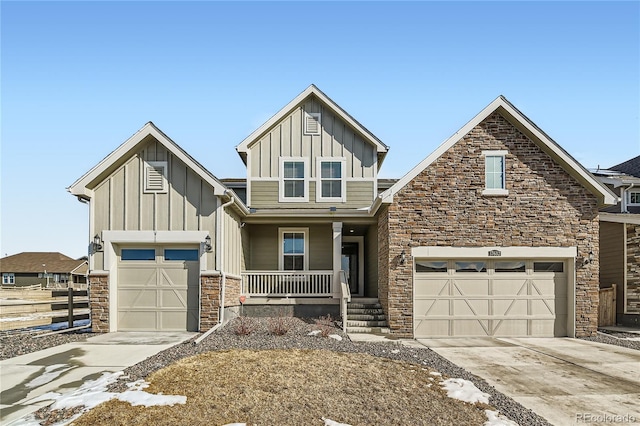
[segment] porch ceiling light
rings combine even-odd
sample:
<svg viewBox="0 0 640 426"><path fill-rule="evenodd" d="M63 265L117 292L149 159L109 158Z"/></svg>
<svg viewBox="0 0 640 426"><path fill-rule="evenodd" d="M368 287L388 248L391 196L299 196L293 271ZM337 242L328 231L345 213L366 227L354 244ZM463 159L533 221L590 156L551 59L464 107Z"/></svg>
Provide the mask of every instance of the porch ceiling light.
<svg viewBox="0 0 640 426"><path fill-rule="evenodd" d="M206 252L211 252L212 250L211 239L210 235L205 236L204 249Z"/></svg>

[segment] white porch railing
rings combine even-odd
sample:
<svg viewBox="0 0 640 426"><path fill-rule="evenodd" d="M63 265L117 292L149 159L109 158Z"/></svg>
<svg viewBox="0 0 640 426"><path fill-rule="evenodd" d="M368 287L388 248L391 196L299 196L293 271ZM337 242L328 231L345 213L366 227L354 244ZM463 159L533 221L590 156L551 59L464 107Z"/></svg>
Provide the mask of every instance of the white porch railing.
<svg viewBox="0 0 640 426"><path fill-rule="evenodd" d="M333 271L326 271L246 271L241 273L242 279L242 293L249 297L322 297L333 296Z"/></svg>
<svg viewBox="0 0 640 426"><path fill-rule="evenodd" d="M342 269L340 272L341 286L341 294L340 309L342 324L343 332L347 333L347 306L348 302L351 302L351 296L347 273Z"/></svg>

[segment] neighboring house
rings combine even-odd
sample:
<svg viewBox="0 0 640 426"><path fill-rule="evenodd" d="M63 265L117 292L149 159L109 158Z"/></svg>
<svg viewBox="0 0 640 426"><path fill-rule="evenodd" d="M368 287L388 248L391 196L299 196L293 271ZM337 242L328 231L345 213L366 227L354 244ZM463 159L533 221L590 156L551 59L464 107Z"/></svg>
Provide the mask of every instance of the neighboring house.
<svg viewBox="0 0 640 426"><path fill-rule="evenodd" d="M244 314L291 313L301 315L339 314L343 282L347 283L358 315L348 315L350 325L386 325L396 336L583 336L596 332L598 297L598 208L616 202L612 193L505 99L501 96L399 181L377 177L389 148L313 84L235 147L247 168L247 179L218 180L150 122L70 187L70 193L89 203L91 235L96 235L89 263L93 330L207 330L223 320L225 313L236 312L242 295ZM367 311L378 302L384 315Z"/></svg>
<svg viewBox="0 0 640 426"><path fill-rule="evenodd" d="M24 252L0 259L0 269L2 276L2 283L3 287L12 286L18 287L25 286L40 285L44 287L66 287L72 284L86 284L87 266L87 259L74 259L57 252Z"/></svg>
<svg viewBox="0 0 640 426"><path fill-rule="evenodd" d="M616 303L617 323L625 325L640 325L640 155L627 161L607 169L599 169L592 172L619 197L619 204L602 209L600 215L600 278L601 288L609 288L613 283L617 285Z"/></svg>

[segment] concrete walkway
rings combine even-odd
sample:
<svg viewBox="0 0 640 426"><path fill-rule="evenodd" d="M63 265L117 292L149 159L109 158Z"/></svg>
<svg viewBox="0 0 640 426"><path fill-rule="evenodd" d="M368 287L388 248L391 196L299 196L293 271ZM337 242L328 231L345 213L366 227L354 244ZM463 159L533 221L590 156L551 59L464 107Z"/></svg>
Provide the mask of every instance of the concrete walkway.
<svg viewBox="0 0 640 426"><path fill-rule="evenodd" d="M418 341L457 365L484 379L498 390L545 418L554 425L614 424L640 424L640 351L577 339L565 338L479 338L471 339L459 338L455 339L419 339Z"/></svg>
<svg viewBox="0 0 640 426"><path fill-rule="evenodd" d="M30 404L30 400L49 392L66 393L78 388L86 381L95 379L101 376L103 372L113 372L120 371L145 359L161 351L193 337L196 333L179 332L167 333L145 332L131 333L117 332L91 337L85 342L77 342L65 344L29 354L0 361L0 424L6 425L51 403L44 401Z"/></svg>

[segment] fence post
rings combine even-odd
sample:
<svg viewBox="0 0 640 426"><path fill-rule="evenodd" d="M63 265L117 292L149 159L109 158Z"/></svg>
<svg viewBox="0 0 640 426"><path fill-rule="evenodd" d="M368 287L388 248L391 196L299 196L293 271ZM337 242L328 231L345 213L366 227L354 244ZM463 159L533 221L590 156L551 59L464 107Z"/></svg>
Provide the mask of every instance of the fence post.
<svg viewBox="0 0 640 426"><path fill-rule="evenodd" d="M68 288L68 328L72 328L73 326L73 296L74 296L73 292L73 288Z"/></svg>

